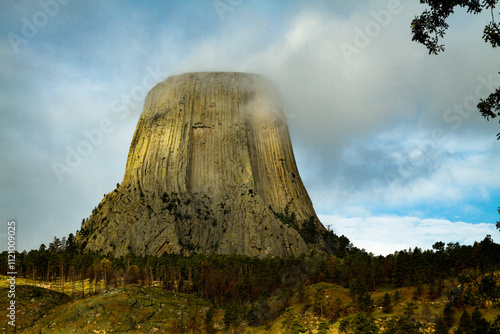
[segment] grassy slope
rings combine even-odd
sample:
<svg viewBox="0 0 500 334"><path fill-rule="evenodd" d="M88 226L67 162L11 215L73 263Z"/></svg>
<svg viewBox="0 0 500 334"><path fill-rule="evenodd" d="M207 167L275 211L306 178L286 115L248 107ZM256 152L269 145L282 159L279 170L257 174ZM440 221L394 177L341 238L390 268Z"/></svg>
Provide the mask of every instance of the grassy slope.
<svg viewBox="0 0 500 334"><path fill-rule="evenodd" d="M19 329L31 327L37 321L41 319L53 309L61 305L66 305L71 302L71 298L65 294L51 290L38 287L23 285L16 285L16 324ZM5 317L2 313L2 322L0 326L2 332L5 332L12 327L6 323L11 320L6 317L7 313L7 307L9 307L10 299L8 299L8 292L7 288L0 288L0 309L5 310Z"/></svg>
<svg viewBox="0 0 500 334"><path fill-rule="evenodd" d="M210 306L208 302L190 295L169 293L158 287L142 287L133 285L126 288L112 289L96 295L88 296L74 300L65 294L46 288L24 285L30 281L18 280L16 289L17 317L18 332L27 333L172 333L178 332L181 320L185 329L202 327L206 312ZM306 293L309 297L304 305L297 302L297 298L293 297L291 307L304 326L311 329L315 334L317 326L322 320L312 312L313 297L319 289L325 291L325 301L340 299L344 307L352 303L347 289L333 284L321 283L305 287ZM411 301L417 305L416 315L419 320L430 321L437 315L441 315L446 300L444 296L434 301L412 299L415 288L399 288L401 299L394 303L394 311L390 314L383 314L380 307L376 307L372 315L378 319L402 315L405 305ZM241 327L236 330L237 333L246 333L249 329L253 334L268 333L281 333L283 316L264 327ZM8 304L5 276L0 282L0 308L5 310ZM385 292L394 294L395 290L384 289L371 294L376 306L381 301ZM219 310L215 317L216 328L223 330L223 310ZM481 310L488 319L498 313L497 309ZM330 333L338 333L338 322L331 326ZM65 285L65 292L71 293L71 286ZM457 323L462 310L455 313ZM61 290L61 286L53 285L50 287ZM6 324L2 323L1 327L5 328Z"/></svg>

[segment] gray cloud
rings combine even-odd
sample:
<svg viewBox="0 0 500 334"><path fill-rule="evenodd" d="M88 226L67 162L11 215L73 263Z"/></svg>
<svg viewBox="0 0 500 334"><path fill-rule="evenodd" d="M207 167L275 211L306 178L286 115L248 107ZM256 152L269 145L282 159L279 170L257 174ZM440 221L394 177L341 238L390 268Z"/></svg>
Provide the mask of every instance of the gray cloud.
<svg viewBox="0 0 500 334"><path fill-rule="evenodd" d="M22 247L35 249L42 242L49 242L54 235L65 235L78 229L81 221L122 178L129 146L143 103L143 92L169 75L190 71L217 70L257 72L270 77L281 91L286 103L289 125L300 172L319 213L369 216L380 207L409 210L415 205L448 201L462 191L468 199L491 198L500 187L499 177L493 173L499 146L491 142L497 131L496 124L486 122L475 112L466 108L478 95L487 93L488 81L498 81L498 57L479 37L485 17L459 17L461 24L452 25L444 55L429 57L423 47L410 41L409 24L422 7L402 2L396 11L388 7L388 2L368 2L358 5L333 4L321 1L282 8L259 2L245 1L220 18L211 4L164 5L156 10L113 3L67 3L16 55L7 39L0 42L2 92L0 96L2 153L0 220L16 218L25 229ZM95 133L106 119L111 130L90 147L90 153L60 179L53 168L54 162L65 164L70 150L76 151L83 141L90 141L85 133ZM9 5L9 14L2 14L1 36L13 31L20 33L23 15L29 18L40 8ZM355 52L346 57L346 44ZM468 210L480 210L473 202ZM363 45L363 35L370 35Z"/></svg>

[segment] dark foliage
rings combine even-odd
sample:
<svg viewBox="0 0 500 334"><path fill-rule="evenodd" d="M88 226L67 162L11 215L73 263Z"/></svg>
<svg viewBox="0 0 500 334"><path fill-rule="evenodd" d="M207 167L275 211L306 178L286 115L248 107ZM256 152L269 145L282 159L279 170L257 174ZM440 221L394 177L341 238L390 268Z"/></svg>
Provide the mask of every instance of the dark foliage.
<svg viewBox="0 0 500 334"><path fill-rule="evenodd" d="M412 34L412 40L425 45L430 54L437 54L444 50L444 45L439 44L439 40L443 38L449 26L446 21L456 8L462 8L466 9L468 13L476 15L484 11L491 11L491 21L485 25L482 38L494 48L500 46L500 23L495 22L495 9L499 0L461 0L457 1L451 0L421 0L421 2L430 6L419 16L415 17L411 24ZM485 99L481 99L477 107L482 116L488 120L500 116L500 87ZM500 132L496 137L500 140Z"/></svg>
<svg viewBox="0 0 500 334"><path fill-rule="evenodd" d="M386 256L375 256L352 246L346 237L337 238L336 242L343 243L343 250L336 255L322 254L285 258L266 257L262 259L239 255L208 255L194 254L187 257L179 254L165 254L161 256L138 256L131 254L116 259L113 255L79 251L75 246L74 236L60 239L55 237L48 247L41 245L39 249L16 254L18 276L46 282L71 282L87 280L95 294L105 288L135 284L147 285L154 281L161 282L162 287L169 291L194 294L210 301L214 307L227 309L225 320L228 329L235 329L242 321L257 326L264 325L284 312L290 306L294 295L318 315L334 321L351 312L361 312L366 315L372 311L374 302L370 293L387 285L395 287L427 285L429 297L438 298L443 293L443 279L458 278L460 286L448 292L449 302L444 313L437 321L442 333L453 324L453 313L455 307L477 306L486 301L498 303L500 298L500 285L494 273L500 267L500 245L493 242L490 236L472 246L460 245L456 243L436 243L432 250L409 249ZM308 294L304 286L321 282L338 284L350 289L353 300L349 310L345 308L340 300L327 300L324 290L320 289L313 295ZM387 333L404 329L410 332L420 325L415 321L413 305L409 304L404 316L398 318L389 324ZM464 313L458 327L465 330L472 326L487 328L486 324L476 311L472 317ZM344 324L352 329L357 326L371 328L371 317L361 316L353 318ZM397 292L392 296L387 294L382 302L383 312L391 312L392 303L399 300ZM7 251L0 254L0 270L7 272ZM204 325L209 332L213 327L213 312L208 315ZM74 290L65 292L74 297L81 297L84 293ZM496 322L488 323L488 333L495 333Z"/></svg>

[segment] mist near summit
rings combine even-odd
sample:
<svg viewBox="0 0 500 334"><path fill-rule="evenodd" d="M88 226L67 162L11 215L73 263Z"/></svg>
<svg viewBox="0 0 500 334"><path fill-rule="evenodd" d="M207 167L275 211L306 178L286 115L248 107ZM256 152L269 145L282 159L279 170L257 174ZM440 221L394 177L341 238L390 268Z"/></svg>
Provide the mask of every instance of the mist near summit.
<svg viewBox="0 0 500 334"><path fill-rule="evenodd" d="M262 74L274 82L283 97L293 146L300 174L320 218L338 234L344 234L357 246L376 253L385 253L409 247L430 247L429 240L468 243L496 234L494 224L498 215L500 179L495 167L499 165L498 123L484 120L475 109L477 101L499 85L498 56L481 38L487 17L459 12L453 17L445 39L446 51L438 56L430 56L424 47L411 41L410 21L425 8L407 1L365 1L349 4L338 1L289 2L278 4L247 0L138 4L132 1L96 3L67 2L49 11L38 3L24 4L9 2L2 4L0 53L2 58L0 88L2 155L0 206L3 220L16 219L19 227L19 249L31 249L79 229L81 220L89 216L94 206L122 179L128 150L147 92L157 83L174 74L201 71L238 71ZM406 236L391 245L387 238L396 232ZM14 34L21 38L17 45L11 41ZM42 25L40 13L44 13L48 20Z"/></svg>

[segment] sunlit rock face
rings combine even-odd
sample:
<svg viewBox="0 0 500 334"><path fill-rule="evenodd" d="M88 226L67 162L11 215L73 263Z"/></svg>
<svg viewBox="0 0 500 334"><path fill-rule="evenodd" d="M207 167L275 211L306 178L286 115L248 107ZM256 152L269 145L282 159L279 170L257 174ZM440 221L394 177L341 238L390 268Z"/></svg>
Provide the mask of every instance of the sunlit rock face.
<svg viewBox="0 0 500 334"><path fill-rule="evenodd" d="M319 221L298 172L291 144L282 102L274 86L263 76L245 73L205 72L173 76L158 84L149 92L131 144L123 180L117 189L107 194L78 234L78 242L87 250L110 252L118 256L132 252L136 254L188 253L236 253L262 257L267 255L286 256L308 253L313 249L323 250L322 236L326 230Z"/></svg>

